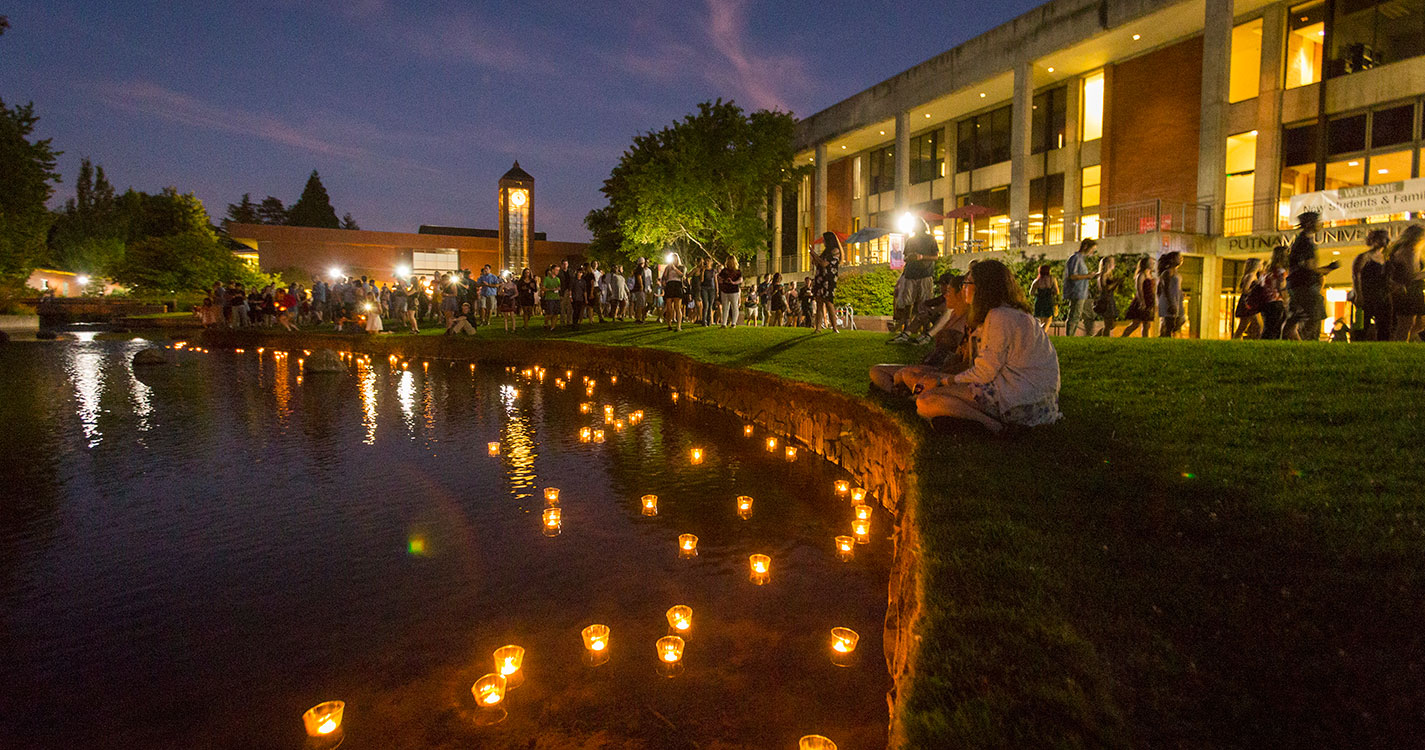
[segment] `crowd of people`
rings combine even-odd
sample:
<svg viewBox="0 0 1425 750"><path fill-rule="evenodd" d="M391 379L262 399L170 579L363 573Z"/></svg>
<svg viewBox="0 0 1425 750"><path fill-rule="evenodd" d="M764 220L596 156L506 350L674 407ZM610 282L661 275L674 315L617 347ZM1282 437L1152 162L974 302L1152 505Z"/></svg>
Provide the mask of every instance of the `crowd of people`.
<svg viewBox="0 0 1425 750"><path fill-rule="evenodd" d="M1417 341L1425 327L1425 225L1410 225L1392 242L1384 229L1367 233L1367 250L1353 260L1351 289L1347 294L1355 319L1336 318L1329 333L1324 333L1327 316L1324 276L1340 267L1338 262L1319 264L1314 237L1320 226L1319 214L1307 211L1298 217L1298 231L1290 243L1275 247L1269 259L1248 259L1238 282L1232 338L1318 340L1324 335L1333 341ZM1117 294L1128 279L1117 274L1115 258L1103 257L1093 271L1089 262L1098 247L1095 240L1085 239L1067 261L1061 282L1048 265L1041 265L1029 291L1033 301L1033 315L1044 329L1050 331L1062 297L1065 335L1111 336L1119 321L1128 321L1120 336L1148 335L1154 320L1160 320L1159 336L1175 337L1186 323L1180 252L1139 259L1133 278L1132 302L1120 316Z"/></svg>
<svg viewBox="0 0 1425 750"><path fill-rule="evenodd" d="M837 331L847 322L836 310L835 292L842 251L841 241L828 231L826 245L813 259L819 270L801 283L784 281L780 273L744 276L735 255L718 262L708 256L686 265L678 254L670 253L660 270L646 258L639 258L627 273L621 263L606 271L597 260L573 264L567 260L548 266L538 277L531 268L496 275L488 264L476 274L468 270L429 277L411 276L386 283L366 276L316 280L308 287L298 283L247 290L239 283L215 284L197 311L204 326L245 327L334 325L335 330L384 331L388 320L414 334L424 326L443 326L447 334L469 334L499 318L506 332L528 327L540 316L546 329L594 321L659 321L671 330L681 331L683 324L732 328L742 325L788 326Z"/></svg>

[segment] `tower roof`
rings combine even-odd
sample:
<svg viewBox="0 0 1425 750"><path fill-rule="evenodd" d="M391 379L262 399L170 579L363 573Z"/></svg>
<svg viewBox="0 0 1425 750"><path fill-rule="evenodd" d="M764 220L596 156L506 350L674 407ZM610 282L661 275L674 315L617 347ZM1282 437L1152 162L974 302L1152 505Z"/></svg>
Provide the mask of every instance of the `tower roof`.
<svg viewBox="0 0 1425 750"><path fill-rule="evenodd" d="M532 181L534 177L520 167L518 161L515 161L513 167L501 177L502 180L513 180Z"/></svg>

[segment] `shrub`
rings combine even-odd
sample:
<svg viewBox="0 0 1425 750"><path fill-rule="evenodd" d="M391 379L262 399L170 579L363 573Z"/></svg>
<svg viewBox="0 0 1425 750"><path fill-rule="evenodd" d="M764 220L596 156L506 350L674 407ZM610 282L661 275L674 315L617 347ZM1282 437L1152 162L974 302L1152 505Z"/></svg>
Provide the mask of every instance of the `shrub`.
<svg viewBox="0 0 1425 750"><path fill-rule="evenodd" d="M893 311L893 297L895 284L901 271L882 268L867 272L851 275L842 275L838 281L836 293L837 302L850 305L857 315L891 315Z"/></svg>

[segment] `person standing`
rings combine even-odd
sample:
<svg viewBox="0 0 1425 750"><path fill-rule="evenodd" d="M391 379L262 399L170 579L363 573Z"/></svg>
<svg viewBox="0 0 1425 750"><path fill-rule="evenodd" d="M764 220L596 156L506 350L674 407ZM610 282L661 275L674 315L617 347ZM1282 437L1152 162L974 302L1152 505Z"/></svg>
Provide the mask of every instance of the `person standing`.
<svg viewBox="0 0 1425 750"><path fill-rule="evenodd" d="M397 278L390 290L389 313L394 325L409 324L406 313L408 298L406 289L402 280Z"/></svg>
<svg viewBox="0 0 1425 750"><path fill-rule="evenodd" d="M1031 287L1034 299L1034 316L1047 333L1054 316L1057 299L1060 291L1058 282L1051 273L1051 268L1048 264L1039 265L1037 277Z"/></svg>
<svg viewBox="0 0 1425 750"><path fill-rule="evenodd" d="M1113 256L1101 257L1097 279L1098 291L1093 310L1100 318L1103 324L1098 336L1110 337L1118 319L1117 293L1123 282L1120 278L1115 277L1116 261Z"/></svg>
<svg viewBox="0 0 1425 750"><path fill-rule="evenodd" d="M630 300L632 307L632 317L635 322L640 323L645 321L649 303L651 299L651 272L648 266L648 259L640 257L637 262L630 278Z"/></svg>
<svg viewBox="0 0 1425 750"><path fill-rule="evenodd" d="M627 282L623 274L623 265L616 265L606 277L606 286L608 290L608 297L609 317L621 322L624 316L628 298Z"/></svg>
<svg viewBox="0 0 1425 750"><path fill-rule="evenodd" d="M1255 306L1262 295L1256 289L1261 277L1261 258L1252 258L1247 260L1243 273L1238 282L1239 297L1234 313L1238 321L1232 336L1233 339L1244 338L1252 339L1259 338L1262 330L1259 311Z"/></svg>
<svg viewBox="0 0 1425 750"><path fill-rule="evenodd" d="M559 265L549 265L541 282L543 293L543 304L546 330L553 330L561 315L561 284L559 278Z"/></svg>
<svg viewBox="0 0 1425 750"><path fill-rule="evenodd" d="M571 327L577 328L584 317L586 308L590 303L590 289L594 283L594 276L588 263L583 263L571 277L572 285L570 289L571 315Z"/></svg>
<svg viewBox="0 0 1425 750"><path fill-rule="evenodd" d="M1352 262L1352 287L1348 294L1348 299L1352 304L1354 312L1352 322L1354 328L1352 339L1356 341L1377 340L1378 326L1376 321L1369 319L1362 278L1365 267L1373 261L1380 264L1380 268L1373 269L1373 273L1384 269L1384 248L1389 245L1389 236L1385 230L1377 229L1368 232L1365 240L1366 250L1356 256Z"/></svg>
<svg viewBox="0 0 1425 750"><path fill-rule="evenodd" d="M718 304L721 311L721 326L727 328L735 328L739 322L740 316L742 275L736 256L729 255L726 262L716 275L716 280L718 295Z"/></svg>
<svg viewBox="0 0 1425 750"><path fill-rule="evenodd" d="M1175 337L1185 322L1184 300L1179 269L1182 262L1181 252L1173 251L1163 254L1159 259L1158 312L1163 321L1160 330L1160 337Z"/></svg>
<svg viewBox="0 0 1425 750"><path fill-rule="evenodd" d="M1327 317L1323 292L1324 273L1335 270L1340 266L1336 260L1318 269L1316 246L1313 236L1319 227L1319 213L1307 210L1298 216L1299 232L1291 244L1288 256L1289 269L1286 281L1289 295L1287 307L1287 319L1284 325L1283 337L1292 340L1318 340L1323 330L1323 322Z"/></svg>
<svg viewBox="0 0 1425 750"><path fill-rule="evenodd" d="M694 295L695 309L698 325L707 327L712 325L714 309L716 305L717 291L717 279L711 258L704 258L692 267L687 280L690 291Z"/></svg>
<svg viewBox="0 0 1425 750"><path fill-rule="evenodd" d="M1076 252L1071 255L1066 263L1063 288L1063 295L1068 307L1065 336L1075 336L1081 321L1086 335L1091 337L1094 333L1094 321L1085 317L1085 308L1088 304L1090 280L1095 279L1095 274L1089 271L1087 257L1096 252L1097 240L1087 238L1082 240Z"/></svg>
<svg viewBox="0 0 1425 750"><path fill-rule="evenodd" d="M681 325L686 307L685 275L680 256L676 253L670 253L670 261L664 268L661 279L663 284L665 308L665 320L668 330L673 330L676 324L676 330L681 331Z"/></svg>
<svg viewBox="0 0 1425 750"><path fill-rule="evenodd" d="M815 303L815 312L814 331L820 331L824 317L833 333L838 332L835 306L835 295L842 256L842 248L840 238L834 232L828 231L823 234L824 250L819 254L811 253L810 258L816 266L811 283L811 293Z"/></svg>
<svg viewBox="0 0 1425 750"><path fill-rule="evenodd" d="M1284 245L1279 245L1274 248L1267 268L1258 279L1260 307L1263 318L1263 330L1261 338L1265 340L1278 340L1282 338L1286 312L1286 303L1284 297L1286 290L1288 247Z"/></svg>
<svg viewBox="0 0 1425 750"><path fill-rule="evenodd" d="M1395 320L1393 338L1397 341L1413 341L1425 326L1425 273L1422 269L1421 249L1425 241L1425 226L1414 224L1407 227L1398 239L1391 245L1387 267L1387 275L1390 282L1392 306Z"/></svg>
<svg viewBox="0 0 1425 750"><path fill-rule="evenodd" d="M539 294L539 284L529 267L523 267L516 282L517 296L517 301L524 323L523 328L527 329L535 308Z"/></svg>
<svg viewBox="0 0 1425 750"><path fill-rule="evenodd" d="M471 286L477 292L479 320L481 325L488 325L497 308L497 295L501 281L499 277L492 273L492 267L487 263L481 268L481 273Z"/></svg>
<svg viewBox="0 0 1425 750"><path fill-rule="evenodd" d="M768 315L767 326L772 327L779 327L785 325L785 318L789 310L786 297L786 291L782 284L781 273L773 273L767 287L767 293L764 297Z"/></svg>
<svg viewBox="0 0 1425 750"><path fill-rule="evenodd" d="M600 323L604 322L603 301L602 289L604 272L600 270L598 260L588 262L588 274L593 279L588 285L588 298L586 302L586 317L591 323L596 314Z"/></svg>
<svg viewBox="0 0 1425 750"><path fill-rule="evenodd" d="M1361 314L1362 336L1356 340L1388 341L1391 337L1394 325L1384 249L1389 243L1388 233L1378 229L1367 233L1367 250L1359 255L1353 264L1355 288L1353 298L1354 304Z"/></svg>
<svg viewBox="0 0 1425 750"><path fill-rule="evenodd" d="M558 278L560 285L560 323L567 325L572 322L572 302L573 286L576 279L576 272L570 270L569 262L566 258L559 264Z"/></svg>

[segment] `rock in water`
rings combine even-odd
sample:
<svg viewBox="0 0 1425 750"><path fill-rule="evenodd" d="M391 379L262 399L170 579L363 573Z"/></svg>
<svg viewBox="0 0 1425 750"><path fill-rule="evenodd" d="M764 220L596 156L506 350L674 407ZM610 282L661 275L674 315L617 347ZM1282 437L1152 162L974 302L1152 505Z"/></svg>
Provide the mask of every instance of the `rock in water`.
<svg viewBox="0 0 1425 750"><path fill-rule="evenodd" d="M169 360L166 353L163 349L155 347L151 347L142 350L135 354L133 358L133 364L136 366L168 364Z"/></svg>
<svg viewBox="0 0 1425 750"><path fill-rule="evenodd" d="M304 369L307 373L330 372L342 372L346 370L345 364L337 353L329 349L318 349L305 359Z"/></svg>

